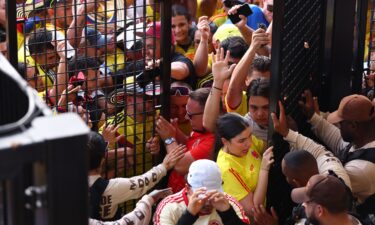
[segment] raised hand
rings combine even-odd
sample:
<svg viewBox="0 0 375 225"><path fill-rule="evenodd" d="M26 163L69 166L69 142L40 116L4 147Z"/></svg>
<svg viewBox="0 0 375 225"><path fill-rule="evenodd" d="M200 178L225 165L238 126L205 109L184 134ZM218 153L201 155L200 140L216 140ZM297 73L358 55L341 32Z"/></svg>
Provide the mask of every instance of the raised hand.
<svg viewBox="0 0 375 225"><path fill-rule="evenodd" d="M285 114L285 109L282 103L280 101L278 102L280 110L280 115L278 119L276 115L273 111L271 114L271 116L274 126L274 130L278 133L284 137L285 137L288 135L289 129L287 121L287 118Z"/></svg>
<svg viewBox="0 0 375 225"><path fill-rule="evenodd" d="M120 127L120 125L114 126L116 125L109 125L105 124L104 127L105 127L102 133L103 138L108 142L110 143L108 144L113 144L117 142L121 139L122 139L124 135L121 135L117 136L117 132Z"/></svg>
<svg viewBox="0 0 375 225"><path fill-rule="evenodd" d="M214 78L215 82L223 82L230 77L236 65L237 64L233 64L230 66L228 66L229 56L230 58L230 53L228 50L225 59L224 57L224 52L223 48L220 48L216 50L216 54L215 56L213 52L212 55L212 71Z"/></svg>
<svg viewBox="0 0 375 225"><path fill-rule="evenodd" d="M154 155L155 154L159 154L160 150L159 140L159 136L155 136L153 137L152 137L148 140L146 144L146 148L150 151L150 153Z"/></svg>
<svg viewBox="0 0 375 225"><path fill-rule="evenodd" d="M303 94L302 95L303 98L305 98L305 102L303 101L299 101L298 103L304 115L309 119L313 116L315 112L319 114L320 114L319 105L317 99L318 98L313 98L312 94L310 90L305 90Z"/></svg>
<svg viewBox="0 0 375 225"><path fill-rule="evenodd" d="M239 17L241 20L234 25L236 26L240 29L246 26L247 22L247 17L243 15L239 15ZM233 6L228 12L228 15L233 15L237 13L237 10L243 5L237 5Z"/></svg>
<svg viewBox="0 0 375 225"><path fill-rule="evenodd" d="M257 50L261 48L261 47L269 44L270 42L270 34L265 31L264 29L260 28L253 32L252 37L252 41L250 47L251 48L255 50Z"/></svg>
<svg viewBox="0 0 375 225"><path fill-rule="evenodd" d="M197 27L198 29L201 33L201 40L203 40L207 41L209 37L210 33L210 29L209 25L208 18L207 16L200 16L198 22Z"/></svg>
<svg viewBox="0 0 375 225"><path fill-rule="evenodd" d="M189 198L189 201L188 208L187 208L190 213L190 214L194 215L194 216L198 214L199 212L203 207L210 196L208 195L206 195L206 191L207 191L205 187L200 187L202 188L198 188Z"/></svg>
<svg viewBox="0 0 375 225"><path fill-rule="evenodd" d="M274 161L273 147L272 146L270 147L263 153L263 157L261 163L261 169L268 171L269 171L270 168Z"/></svg>
<svg viewBox="0 0 375 225"><path fill-rule="evenodd" d="M165 157L162 163L165 167L168 170L172 169L180 159L184 156L187 149L185 145L178 145L178 146L170 151Z"/></svg>
<svg viewBox="0 0 375 225"><path fill-rule="evenodd" d="M167 139L168 138L172 137L176 138L176 127L170 123L164 118L161 116L160 115L158 119L156 122L156 129L155 129L159 135L162 139L163 140Z"/></svg>
<svg viewBox="0 0 375 225"><path fill-rule="evenodd" d="M213 193L212 191L210 198L208 199L213 207L217 210L221 212L227 211L230 207L229 201L228 200L225 196L224 193L218 191L214 191Z"/></svg>

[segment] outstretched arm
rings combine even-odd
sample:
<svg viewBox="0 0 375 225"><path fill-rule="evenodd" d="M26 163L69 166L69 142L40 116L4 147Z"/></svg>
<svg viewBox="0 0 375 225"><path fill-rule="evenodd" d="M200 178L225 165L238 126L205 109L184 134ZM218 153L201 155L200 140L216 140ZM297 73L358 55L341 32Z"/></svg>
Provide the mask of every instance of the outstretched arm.
<svg viewBox="0 0 375 225"><path fill-rule="evenodd" d="M230 82L226 99L228 105L231 109L235 109L241 104L242 98L242 91L243 85L249 72L252 62L258 50L260 47L269 43L269 35L262 29L258 29L253 33L251 45L236 67L233 72Z"/></svg>

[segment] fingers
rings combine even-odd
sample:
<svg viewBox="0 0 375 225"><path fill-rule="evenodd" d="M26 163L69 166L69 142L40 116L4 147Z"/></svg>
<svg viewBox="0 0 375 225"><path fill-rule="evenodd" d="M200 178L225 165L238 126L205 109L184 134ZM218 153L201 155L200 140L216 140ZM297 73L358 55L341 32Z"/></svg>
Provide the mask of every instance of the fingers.
<svg viewBox="0 0 375 225"><path fill-rule="evenodd" d="M286 119L285 113L285 109L282 103L280 102L282 101L278 101L280 112L280 121L285 121Z"/></svg>
<svg viewBox="0 0 375 225"><path fill-rule="evenodd" d="M224 60L225 64L228 65L228 63L230 55L230 51L228 50L227 49L227 53ZM223 51L224 53L224 50Z"/></svg>
<svg viewBox="0 0 375 225"><path fill-rule="evenodd" d="M272 111L271 116L274 126L274 129L278 132L279 129L278 128L280 127L280 123L275 113L273 112Z"/></svg>
<svg viewBox="0 0 375 225"><path fill-rule="evenodd" d="M278 216L275 209L273 208L275 207L271 207L271 213L272 217L276 219L277 220L278 220Z"/></svg>
<svg viewBox="0 0 375 225"><path fill-rule="evenodd" d="M208 20L208 16L201 16L200 18L199 16L198 23L202 23L201 22L206 20L207 21Z"/></svg>

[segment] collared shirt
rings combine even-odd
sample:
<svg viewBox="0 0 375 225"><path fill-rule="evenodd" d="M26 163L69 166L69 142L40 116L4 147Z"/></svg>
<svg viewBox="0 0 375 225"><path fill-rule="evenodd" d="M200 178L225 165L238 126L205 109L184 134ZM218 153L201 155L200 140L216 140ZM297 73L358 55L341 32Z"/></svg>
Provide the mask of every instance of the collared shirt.
<svg viewBox="0 0 375 225"><path fill-rule="evenodd" d="M263 146L263 141L259 140L254 136L252 136L252 144L247 154L242 157L238 157L225 152L221 149L219 152L217 159L217 163L220 169L222 176L223 183L223 187L224 191L232 196L237 200L240 201L250 193L255 191L257 185L262 157L264 147Z"/></svg>

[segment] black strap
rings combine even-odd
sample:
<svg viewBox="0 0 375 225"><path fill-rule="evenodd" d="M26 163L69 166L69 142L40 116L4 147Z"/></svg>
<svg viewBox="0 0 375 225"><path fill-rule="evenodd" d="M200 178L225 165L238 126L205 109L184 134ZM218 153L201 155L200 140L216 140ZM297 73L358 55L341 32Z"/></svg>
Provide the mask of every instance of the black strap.
<svg viewBox="0 0 375 225"><path fill-rule="evenodd" d="M102 220L102 218L100 216L100 204L102 196L105 190L108 185L109 181L104 179L100 177L101 178L98 178L90 188L90 194L89 199L90 197L90 218L96 219L98 220Z"/></svg>
<svg viewBox="0 0 375 225"><path fill-rule="evenodd" d="M357 150L353 152L349 152L345 161L344 164L348 163L350 161L358 159L365 160L370 162L375 163L375 148L365 148L367 149L363 149Z"/></svg>

